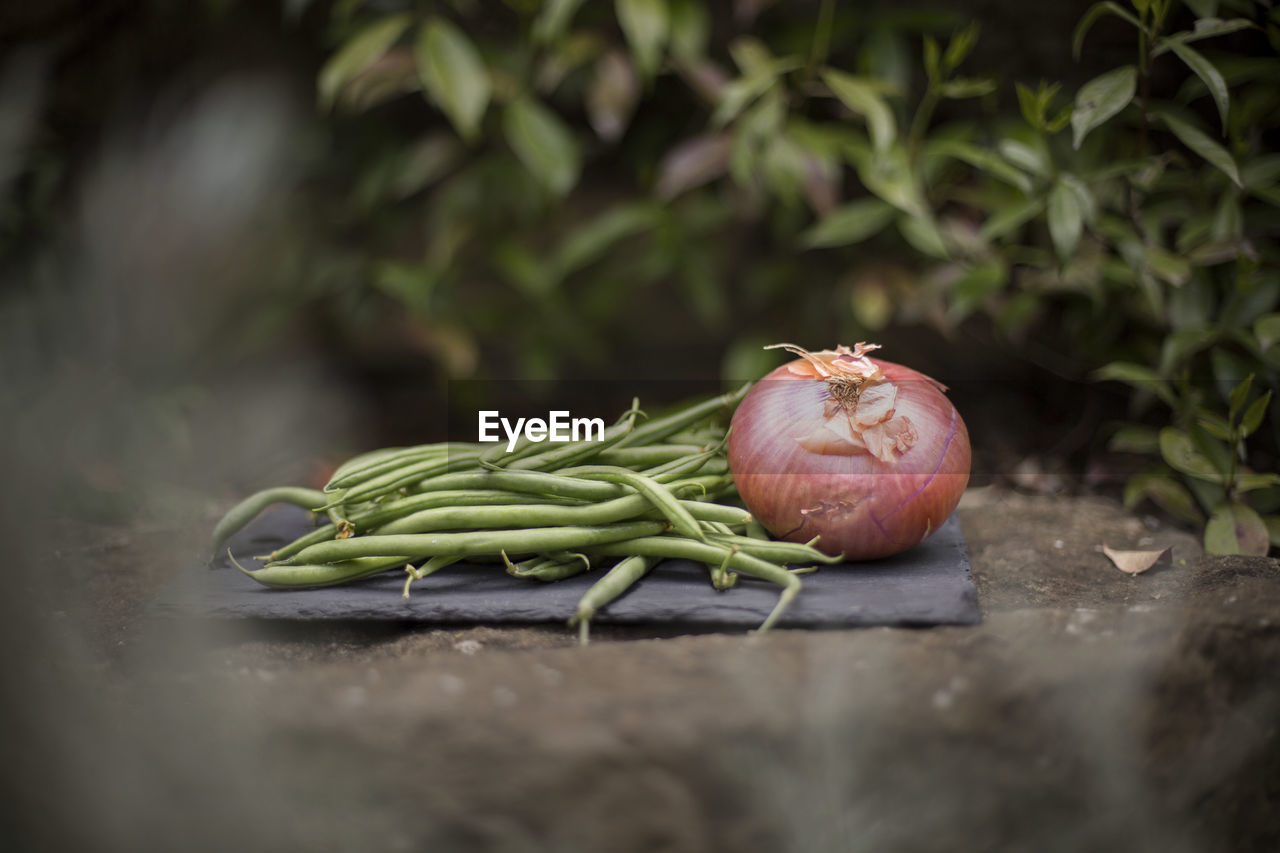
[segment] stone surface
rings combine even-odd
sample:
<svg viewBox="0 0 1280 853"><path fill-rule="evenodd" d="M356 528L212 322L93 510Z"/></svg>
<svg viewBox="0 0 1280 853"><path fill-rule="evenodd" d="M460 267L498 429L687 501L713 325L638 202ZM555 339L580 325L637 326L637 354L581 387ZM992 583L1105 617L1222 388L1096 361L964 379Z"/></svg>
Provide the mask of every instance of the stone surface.
<svg viewBox="0 0 1280 853"><path fill-rule="evenodd" d="M1280 842L1280 560L1205 557L1193 535L1126 512L1109 499L1032 497L989 491L969 494L960 511L985 619L970 626L694 633L678 628L600 626L585 650L564 627L450 627L379 622L261 623L148 618L147 603L171 579L173 535L146 530L68 531L60 560L49 563L46 592L33 585L8 624L13 661L4 678L23 700L3 706L9 746L6 835L16 849L638 851L1035 849L1053 850L1270 851ZM1097 550L1104 541L1113 548L1173 547L1173 562L1136 577L1123 574Z"/></svg>
<svg viewBox="0 0 1280 853"><path fill-rule="evenodd" d="M550 584L510 577L500 565L456 564L414 583L409 599L403 598L404 572L383 574L355 584L308 590L268 590L222 560L210 566L191 566L155 602L156 613L170 616L299 620L336 619L479 624L564 623L575 611L577 601L601 575L597 571ZM778 624L789 627L972 624L980 617L959 520L953 517L925 542L895 557L856 565L831 566L804 577L803 587ZM734 589L718 592L709 585L706 567L683 559L660 562L636 587L597 613L593 623L654 624L669 628L753 628L766 618L778 600L778 587L742 575ZM262 515L228 544L240 564L254 567L253 556L271 552L310 530L309 514L293 506Z"/></svg>

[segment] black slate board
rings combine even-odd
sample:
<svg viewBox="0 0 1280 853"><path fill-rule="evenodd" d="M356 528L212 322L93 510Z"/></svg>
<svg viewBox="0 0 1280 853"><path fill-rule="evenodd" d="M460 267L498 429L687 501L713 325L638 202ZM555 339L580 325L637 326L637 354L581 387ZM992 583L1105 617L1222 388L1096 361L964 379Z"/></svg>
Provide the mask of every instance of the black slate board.
<svg viewBox="0 0 1280 853"><path fill-rule="evenodd" d="M294 591L264 589L222 559L212 565L191 566L154 606L157 615L286 620L375 620L493 624L563 622L574 612L578 599L600 574L596 571L551 584L509 577L499 564L456 564L414 583L409 601L402 598L405 572L396 571L344 586ZM791 627L900 625L975 624L981 619L969 568L968 556L958 520L953 516L929 539L903 554L873 562L831 566L803 577L803 589L778 625ZM777 601L778 587L742 576L734 589L719 593L710 586L705 566L684 560L666 560L627 593L596 615L596 623L657 623L706 627L743 628L758 626ZM282 507L263 515L229 542L232 551L245 567L254 567L253 555L267 553L310 529L309 514L292 507Z"/></svg>

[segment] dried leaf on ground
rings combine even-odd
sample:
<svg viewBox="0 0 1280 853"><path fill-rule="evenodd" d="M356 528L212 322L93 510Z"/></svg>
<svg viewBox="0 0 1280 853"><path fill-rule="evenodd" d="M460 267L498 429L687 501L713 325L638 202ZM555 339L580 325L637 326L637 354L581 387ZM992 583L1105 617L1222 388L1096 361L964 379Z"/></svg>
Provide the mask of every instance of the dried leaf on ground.
<svg viewBox="0 0 1280 853"><path fill-rule="evenodd" d="M1103 543L1102 548L1103 553L1123 572L1134 575L1143 573L1159 562L1171 562L1172 546L1161 550L1113 550Z"/></svg>

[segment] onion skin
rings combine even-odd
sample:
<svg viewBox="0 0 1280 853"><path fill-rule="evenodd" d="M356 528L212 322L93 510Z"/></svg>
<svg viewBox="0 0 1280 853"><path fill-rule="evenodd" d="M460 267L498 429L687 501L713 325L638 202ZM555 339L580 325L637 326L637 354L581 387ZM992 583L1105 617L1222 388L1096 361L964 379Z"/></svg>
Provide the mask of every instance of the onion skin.
<svg viewBox="0 0 1280 853"><path fill-rule="evenodd" d="M775 538L804 543L818 536L817 549L850 560L871 560L906 551L938 529L954 511L969 480L972 451L965 423L938 383L918 372L895 363L873 359L887 380L898 388L895 412L909 418L919 434L915 444L886 463L865 451L846 455L812 453L796 442L824 424L824 405L829 395L825 381L798 375L785 364L767 375L745 397L734 414L728 444L728 462L738 490L748 510Z"/></svg>

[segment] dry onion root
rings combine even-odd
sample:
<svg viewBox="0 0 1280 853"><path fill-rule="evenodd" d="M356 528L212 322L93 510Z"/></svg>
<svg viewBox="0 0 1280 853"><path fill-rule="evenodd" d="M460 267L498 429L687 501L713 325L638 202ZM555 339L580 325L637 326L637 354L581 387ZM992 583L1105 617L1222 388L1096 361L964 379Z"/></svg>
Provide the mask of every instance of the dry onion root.
<svg viewBox="0 0 1280 853"><path fill-rule="evenodd" d="M733 416L728 446L729 466L742 501L760 523L777 538L807 543L816 537L819 550L851 560L866 560L893 555L916 545L943 524L956 507L970 477L971 451L966 425L937 382L909 368L867 356L879 346L863 343L814 353L792 344L774 345L800 357L770 373L748 393Z"/></svg>

